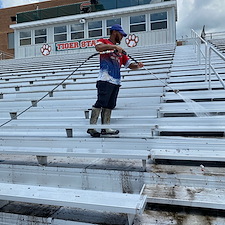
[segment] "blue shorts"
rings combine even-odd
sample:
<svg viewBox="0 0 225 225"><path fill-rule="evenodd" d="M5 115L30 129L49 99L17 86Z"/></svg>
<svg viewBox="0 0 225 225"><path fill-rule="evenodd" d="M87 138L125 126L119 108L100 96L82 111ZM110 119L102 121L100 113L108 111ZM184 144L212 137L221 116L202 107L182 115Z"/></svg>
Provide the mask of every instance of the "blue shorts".
<svg viewBox="0 0 225 225"><path fill-rule="evenodd" d="M116 85L108 82L106 81L97 81L96 88L97 86L97 100L93 107L98 108L102 108L113 109L115 108L118 95L119 91L120 85Z"/></svg>

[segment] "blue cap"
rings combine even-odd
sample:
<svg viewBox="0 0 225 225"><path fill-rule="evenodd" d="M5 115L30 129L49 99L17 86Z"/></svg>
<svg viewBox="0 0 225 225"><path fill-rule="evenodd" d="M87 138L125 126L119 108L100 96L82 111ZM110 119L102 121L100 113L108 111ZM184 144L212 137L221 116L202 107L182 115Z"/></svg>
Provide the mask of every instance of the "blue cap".
<svg viewBox="0 0 225 225"><path fill-rule="evenodd" d="M125 38L127 35L123 30L121 26L122 25L116 24L114 25L110 28L110 30L114 30L119 31Z"/></svg>

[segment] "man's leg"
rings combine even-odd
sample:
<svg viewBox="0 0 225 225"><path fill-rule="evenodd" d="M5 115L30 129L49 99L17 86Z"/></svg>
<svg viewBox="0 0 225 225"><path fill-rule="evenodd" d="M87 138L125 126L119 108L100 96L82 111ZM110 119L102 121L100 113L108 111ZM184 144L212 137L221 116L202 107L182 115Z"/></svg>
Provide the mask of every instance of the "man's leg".
<svg viewBox="0 0 225 225"><path fill-rule="evenodd" d="M115 108L120 86L118 85L116 85L110 84L112 89L111 96L110 95L110 100L108 102L108 106L107 104L106 108L102 108L101 116L102 124L110 124L111 118L112 109L114 109ZM119 133L119 130L116 130L108 128L109 129L103 129L101 130L101 134L106 135L115 135Z"/></svg>
<svg viewBox="0 0 225 225"><path fill-rule="evenodd" d="M93 105L92 110L90 121L90 124L97 124L98 118L101 111L102 107L105 107L107 105L111 95L111 91L109 87L108 88L109 83L104 81L98 81L96 85L97 89L97 100L95 104ZM100 133L94 129L88 129L87 132L88 133L93 137L100 137Z"/></svg>
<svg viewBox="0 0 225 225"><path fill-rule="evenodd" d="M90 124L97 124L98 118L101 111L101 108L98 108L92 107L92 111L90 120ZM88 133L93 137L100 137L100 133L94 129L88 129L87 132Z"/></svg>
<svg viewBox="0 0 225 225"><path fill-rule="evenodd" d="M112 109L111 111L111 109L103 108L101 114L102 124L110 124L111 116ZM101 132L102 135L115 135L119 133L119 130L116 130L109 128L105 129L102 129Z"/></svg>

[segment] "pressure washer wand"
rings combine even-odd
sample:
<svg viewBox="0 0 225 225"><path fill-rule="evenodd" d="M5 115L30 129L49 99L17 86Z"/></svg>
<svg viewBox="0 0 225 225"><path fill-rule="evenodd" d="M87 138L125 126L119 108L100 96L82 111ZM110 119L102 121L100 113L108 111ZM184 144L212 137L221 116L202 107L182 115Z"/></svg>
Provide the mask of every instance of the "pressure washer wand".
<svg viewBox="0 0 225 225"><path fill-rule="evenodd" d="M144 66L143 68L150 74L152 75L162 83L166 86L170 88L175 94L178 94L179 92L179 90L175 89L177 90L174 89L169 85L163 81L158 77L151 71L150 71ZM136 63L138 63L138 61L127 53L128 52L122 51L122 54L126 55Z"/></svg>

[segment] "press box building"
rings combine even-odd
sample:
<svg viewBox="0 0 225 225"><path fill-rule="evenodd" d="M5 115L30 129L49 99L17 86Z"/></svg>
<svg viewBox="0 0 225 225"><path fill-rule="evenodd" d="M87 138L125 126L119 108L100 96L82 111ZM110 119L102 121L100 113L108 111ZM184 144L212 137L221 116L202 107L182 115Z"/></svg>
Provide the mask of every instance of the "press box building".
<svg viewBox="0 0 225 225"><path fill-rule="evenodd" d="M121 24L123 28L128 35L121 44L122 48L131 47L141 47L151 45L171 43L175 44L176 40L177 0L101 0L96 1L88 1L43 9L38 9L16 14L17 23L10 26L14 31L15 58L40 57L45 57L49 55L76 53L83 51L94 51L94 47L97 39L109 36L109 28L114 24Z"/></svg>

